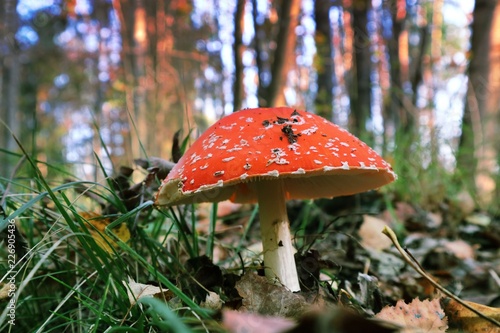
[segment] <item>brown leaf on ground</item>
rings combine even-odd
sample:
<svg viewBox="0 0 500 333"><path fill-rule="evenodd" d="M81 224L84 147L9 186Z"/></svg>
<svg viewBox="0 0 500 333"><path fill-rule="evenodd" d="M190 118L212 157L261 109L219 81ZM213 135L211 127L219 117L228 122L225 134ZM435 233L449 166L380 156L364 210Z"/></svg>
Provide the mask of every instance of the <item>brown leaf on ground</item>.
<svg viewBox="0 0 500 333"><path fill-rule="evenodd" d="M297 318L305 312L314 309L314 305L307 301L302 295L290 292L289 290L282 286L272 284L267 278L259 276L251 272L244 275L236 284L236 288L239 294L242 298L242 306L240 310L267 315L274 316L293 317Z"/></svg>
<svg viewBox="0 0 500 333"><path fill-rule="evenodd" d="M407 304L403 300L399 300L395 306L388 306L382 309L376 316L376 318L392 322L400 325L404 327L400 332L407 333L427 332L432 333L445 332L448 327L447 323L447 319L438 299L421 301L415 298L411 303Z"/></svg>
<svg viewBox="0 0 500 333"><path fill-rule="evenodd" d="M374 250L379 251L389 248L392 244L391 240L386 236L382 233L383 227L390 225L383 220L369 215L363 215L363 222L358 232L361 239L361 243L365 248Z"/></svg>
<svg viewBox="0 0 500 333"><path fill-rule="evenodd" d="M207 295L205 300L200 303L201 306L205 308L218 311L219 310L221 310L223 303L224 303L221 298L219 294L215 293L216 292L209 291Z"/></svg>
<svg viewBox="0 0 500 333"><path fill-rule="evenodd" d="M285 331L295 326L295 324L292 320L284 318L264 316L256 314L230 310L223 310L223 324L228 331L232 333L276 333Z"/></svg>
<svg viewBox="0 0 500 333"><path fill-rule="evenodd" d="M127 289L127 294L129 298L131 305L135 304L138 299L145 297L154 297L167 300L171 299L174 294L167 289L163 289L153 285L148 284L144 284L138 283L129 277L128 282L122 281Z"/></svg>
<svg viewBox="0 0 500 333"><path fill-rule="evenodd" d="M475 251L473 247L469 244L466 242L462 240L455 240L453 241L448 241L444 243L444 247L451 252L459 259L463 260L468 259L473 259L475 256Z"/></svg>
<svg viewBox="0 0 500 333"><path fill-rule="evenodd" d="M449 319L450 327L456 329L466 332L474 333L478 332L485 333L500 333L500 328L492 323L482 318L459 303L449 298L442 298L441 303ZM494 308L472 302L464 301L470 306L479 311L485 315L498 321L500 321L500 308Z"/></svg>

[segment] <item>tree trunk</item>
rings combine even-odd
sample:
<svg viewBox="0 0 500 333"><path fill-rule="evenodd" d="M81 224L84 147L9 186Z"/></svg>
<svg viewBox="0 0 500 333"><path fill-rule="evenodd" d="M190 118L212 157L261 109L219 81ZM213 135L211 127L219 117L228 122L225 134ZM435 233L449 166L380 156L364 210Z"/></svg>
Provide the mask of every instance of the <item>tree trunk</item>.
<svg viewBox="0 0 500 333"><path fill-rule="evenodd" d="M368 19L368 12L371 5L369 0L355 0L352 5L353 48L354 64L354 76L351 81L350 92L351 111L350 116L350 128L352 133L371 144L370 136L366 129L367 122L371 117L371 53L370 49L371 43L370 37L367 29Z"/></svg>
<svg viewBox="0 0 500 333"><path fill-rule="evenodd" d="M183 129L186 136L194 123L194 118L191 111L194 87L194 78L200 69L199 64L207 61L208 56L194 50L196 40L211 32L204 28L193 33L189 16L192 2L183 0L174 1L112 0L120 21L123 45L122 54L126 90L126 105L130 120L131 138L130 137L131 155L135 158L146 155L155 156L169 156L173 135L179 129Z"/></svg>
<svg viewBox="0 0 500 333"><path fill-rule="evenodd" d="M20 138L21 122L19 110L20 65L19 58L19 51L16 45L15 37L19 24L16 9L17 1L13 0L5 0L0 5L0 45L2 49L0 64L0 118L11 131L7 130L2 124L0 132L0 147L10 151L16 151L18 148L10 131L19 138ZM9 176L12 169L12 164L7 162L6 158L1 159L5 162L0 163L0 175Z"/></svg>
<svg viewBox="0 0 500 333"><path fill-rule="evenodd" d="M265 32L262 28L262 26L258 21L258 17L257 0L252 0L252 12L253 24L255 33L253 42L256 58L256 64L258 76L258 85L257 90L258 106L264 106L267 104L266 99L266 87L263 81L264 63L263 56L262 43L264 42Z"/></svg>
<svg viewBox="0 0 500 333"><path fill-rule="evenodd" d="M243 30L244 20L243 22L245 4L245 0L238 0L237 3L234 22L235 22L234 40L233 53L234 51L235 76L233 86L233 110L236 111L242 109L243 91L243 66L242 59L243 55L244 47L242 40Z"/></svg>
<svg viewBox="0 0 500 333"><path fill-rule="evenodd" d="M492 26L490 40L491 45L489 57L490 64L489 79L489 87L490 95L488 101L487 108L491 121L487 122L486 134L488 138L491 138L493 146L495 168L500 167L500 137L498 134L498 127L500 124L500 6L498 0L496 4ZM495 207L494 213L498 214L500 211L500 172L493 172L495 185L495 191L492 200L491 207Z"/></svg>
<svg viewBox="0 0 500 333"><path fill-rule="evenodd" d="M314 6L314 13L316 25L315 35L316 49L315 64L317 75L317 94L315 100L315 108L317 114L331 121L333 118L333 83L334 73L332 47L332 31L329 14L330 14L331 1L315 1Z"/></svg>
<svg viewBox="0 0 500 333"><path fill-rule="evenodd" d="M281 3L281 8L279 12L279 30L276 39L276 48L273 57L271 72L272 81L267 89L265 105L271 107L276 105L279 97L283 93L284 79L286 76L285 66L290 57L294 54L295 39L295 33L294 29L297 25L298 21L298 11L300 7L300 0L283 0Z"/></svg>
<svg viewBox="0 0 500 333"><path fill-rule="evenodd" d="M498 2L489 0L477 0L474 6L471 41L471 57L468 70L469 81L465 101L461 135L457 160L457 168L466 184L471 190L476 191L480 194L491 192L493 185L490 176L493 149L490 138L491 133L485 132L486 126L489 122L499 124L487 112L488 101L490 94L490 79L489 81L491 44L490 40L495 10Z"/></svg>
<svg viewBox="0 0 500 333"><path fill-rule="evenodd" d="M400 41L406 16L406 5L405 0L388 0L386 5L391 14L392 26L392 33L391 37L387 42L387 47L389 56L390 72L390 88L389 95L386 99L384 117L384 149L387 148L388 144L394 141L396 131L401 128L401 125L406 126L410 117L405 109L404 102L405 96L403 86L403 81L402 66L404 59L401 59L400 53L400 48L408 45L400 45Z"/></svg>

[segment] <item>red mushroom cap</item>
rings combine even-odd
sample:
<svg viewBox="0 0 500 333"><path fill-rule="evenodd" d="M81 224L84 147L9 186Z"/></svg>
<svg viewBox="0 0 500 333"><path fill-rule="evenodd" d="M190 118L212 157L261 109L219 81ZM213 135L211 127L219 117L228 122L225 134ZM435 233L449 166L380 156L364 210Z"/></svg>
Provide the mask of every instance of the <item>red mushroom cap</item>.
<svg viewBox="0 0 500 333"><path fill-rule="evenodd" d="M303 199L349 195L380 187L395 180L396 176L389 164L363 142L345 130L319 116L306 112L286 107L249 109L236 112L221 119L205 131L193 144L170 172L160 188L156 200L157 205L173 205L207 201L212 202L229 199L235 202L256 202L256 193L252 183L268 179L283 179L286 199Z"/></svg>

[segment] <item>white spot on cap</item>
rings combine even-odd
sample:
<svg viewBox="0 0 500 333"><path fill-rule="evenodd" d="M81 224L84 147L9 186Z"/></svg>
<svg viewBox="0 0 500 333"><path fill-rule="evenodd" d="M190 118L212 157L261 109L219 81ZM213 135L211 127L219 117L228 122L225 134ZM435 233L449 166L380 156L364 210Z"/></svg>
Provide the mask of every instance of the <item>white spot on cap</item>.
<svg viewBox="0 0 500 333"><path fill-rule="evenodd" d="M245 173L239 176L241 177L238 177L242 180L246 179L248 176L248 175L249 174Z"/></svg>
<svg viewBox="0 0 500 333"><path fill-rule="evenodd" d="M202 158L200 156L196 154L192 154L190 158L190 163L191 165L195 163Z"/></svg>
<svg viewBox="0 0 500 333"><path fill-rule="evenodd" d="M249 117L248 118L247 117L245 121L249 123L252 123L254 121L253 118Z"/></svg>
<svg viewBox="0 0 500 333"><path fill-rule="evenodd" d="M279 177L279 171L277 170L273 170L268 172L267 171L266 175L275 177Z"/></svg>
<svg viewBox="0 0 500 333"><path fill-rule="evenodd" d="M282 157L287 155L285 151L283 149L279 148L274 148L272 149L271 150L271 155L272 159L269 159L266 165L267 166L271 165L271 164L275 163L279 165L285 165L290 163L290 162Z"/></svg>
<svg viewBox="0 0 500 333"><path fill-rule="evenodd" d="M209 154L208 153L204 159L208 159L212 157L213 155L214 154L210 153Z"/></svg>
<svg viewBox="0 0 500 333"><path fill-rule="evenodd" d="M346 147L350 147L348 146L350 145L345 142L340 142L341 145Z"/></svg>
<svg viewBox="0 0 500 333"><path fill-rule="evenodd" d="M236 157L232 156L230 157L229 157L222 159L222 162L228 162L234 159Z"/></svg>
<svg viewBox="0 0 500 333"><path fill-rule="evenodd" d="M216 171L214 174L215 177L218 177L224 175L225 172L222 170L220 171Z"/></svg>
<svg viewBox="0 0 500 333"><path fill-rule="evenodd" d="M292 174L304 174L307 172L302 168L301 168L297 169L298 170L292 172Z"/></svg>
<svg viewBox="0 0 500 333"><path fill-rule="evenodd" d="M248 170L253 166L249 163L244 163L246 164L242 167L246 170Z"/></svg>
<svg viewBox="0 0 500 333"><path fill-rule="evenodd" d="M261 140L264 136L265 135L261 135L253 137L253 140L256 141Z"/></svg>
<svg viewBox="0 0 500 333"><path fill-rule="evenodd" d="M359 162L361 170L362 169L366 169L367 167L364 162Z"/></svg>
<svg viewBox="0 0 500 333"><path fill-rule="evenodd" d="M288 149L293 151L295 154L300 155L300 154L297 150L299 149L300 145L296 142L293 143L288 145Z"/></svg>
<svg viewBox="0 0 500 333"><path fill-rule="evenodd" d="M322 164L324 163L318 160L313 160L315 164Z"/></svg>
<svg viewBox="0 0 500 333"><path fill-rule="evenodd" d="M194 184L194 179L191 179L190 182L191 185Z"/></svg>
<svg viewBox="0 0 500 333"><path fill-rule="evenodd" d="M309 128L302 131L301 130L301 134L306 135L310 135L315 133L318 129L318 127L317 126L313 126Z"/></svg>
<svg viewBox="0 0 500 333"><path fill-rule="evenodd" d="M326 172L334 170L336 168L329 166L324 166L323 169L324 172Z"/></svg>
<svg viewBox="0 0 500 333"><path fill-rule="evenodd" d="M340 162L342 163L342 167L340 168L347 170L349 170L350 169L349 164L348 162Z"/></svg>
<svg viewBox="0 0 500 333"><path fill-rule="evenodd" d="M208 164L207 163L202 166L200 166L200 169L203 170L208 168Z"/></svg>

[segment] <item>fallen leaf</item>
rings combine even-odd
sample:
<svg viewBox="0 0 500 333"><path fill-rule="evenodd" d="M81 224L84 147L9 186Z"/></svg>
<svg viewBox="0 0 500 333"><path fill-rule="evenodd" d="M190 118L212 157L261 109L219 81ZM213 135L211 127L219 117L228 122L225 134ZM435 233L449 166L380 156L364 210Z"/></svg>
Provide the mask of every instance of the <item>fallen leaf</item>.
<svg viewBox="0 0 500 333"><path fill-rule="evenodd" d="M470 193L467 191L463 190L456 195L454 199L455 207L460 210L463 216L465 216L469 215L473 213L476 205L474 200Z"/></svg>
<svg viewBox="0 0 500 333"><path fill-rule="evenodd" d="M390 247L392 243L390 239L382 233L383 228L388 225L388 223L378 218L368 215L363 215L363 222L358 232L361 239L361 243L365 248L372 249L377 251L381 251Z"/></svg>
<svg viewBox="0 0 500 333"><path fill-rule="evenodd" d="M491 218L487 215L483 213L476 213L471 215L470 215L465 218L466 222L476 225L484 227L488 226L491 222Z"/></svg>
<svg viewBox="0 0 500 333"><path fill-rule="evenodd" d="M10 285L10 283L3 283L1 284L0 285L0 300L6 299L9 298L9 293L12 289Z"/></svg>
<svg viewBox="0 0 500 333"><path fill-rule="evenodd" d="M458 258L463 260L466 259L473 259L475 256L475 252L473 247L468 243L462 240L456 240L452 241L448 241L444 243L444 247L451 252Z"/></svg>
<svg viewBox="0 0 500 333"><path fill-rule="evenodd" d="M219 294L215 293L216 292L209 291L204 302L203 300L200 305L205 308L218 311L219 309L220 311L224 302L220 298Z"/></svg>
<svg viewBox="0 0 500 333"><path fill-rule="evenodd" d="M447 323L447 319L438 299L421 301L415 298L411 303L407 304L402 300L399 300L395 306L385 306L376 316L376 318L388 321L403 326L402 333L409 333L426 332L431 333L445 332L448 327Z"/></svg>
<svg viewBox="0 0 500 333"><path fill-rule="evenodd" d="M291 292L283 286L273 284L266 278L250 272L246 274L237 282L235 287L242 298L242 305L241 310L257 313L265 315L291 317L297 317L301 315L306 311L312 309L312 304L306 301L302 295Z"/></svg>
<svg viewBox="0 0 500 333"><path fill-rule="evenodd" d="M478 332L485 333L500 333L500 327L484 319L454 300L449 298L442 298L441 303L449 319L450 327L456 329L462 330L466 332L474 333ZM498 321L500 321L500 308L494 308L472 302L464 301L470 306L479 311L485 315Z"/></svg>
<svg viewBox="0 0 500 333"><path fill-rule="evenodd" d="M230 310L223 310L223 325L232 333L276 333L285 331L295 326L295 323L291 320L286 318L265 316L261 315Z"/></svg>
<svg viewBox="0 0 500 333"><path fill-rule="evenodd" d="M140 298L147 297L166 298L164 299L168 300L173 297L171 292L167 289L162 289L156 286L148 284L143 284L135 282L132 278L128 277L128 282L122 281L127 290L127 294L131 305L134 305Z"/></svg>
<svg viewBox="0 0 500 333"><path fill-rule="evenodd" d="M87 229L99 247L109 253L113 253L113 248L118 249L119 247L116 241L112 237L107 235L105 230L108 225L112 222L110 218L103 218L98 214L90 212L84 212L80 214L86 221L88 225ZM126 223L121 223L120 225L112 229L112 231L118 238L124 242L130 241L131 236L130 232Z"/></svg>

